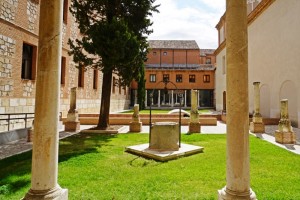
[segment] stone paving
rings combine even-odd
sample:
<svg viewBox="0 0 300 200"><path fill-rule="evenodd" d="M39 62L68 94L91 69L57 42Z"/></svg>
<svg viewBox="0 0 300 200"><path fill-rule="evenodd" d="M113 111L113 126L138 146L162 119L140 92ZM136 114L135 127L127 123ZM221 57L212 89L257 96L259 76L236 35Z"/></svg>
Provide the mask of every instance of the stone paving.
<svg viewBox="0 0 300 200"><path fill-rule="evenodd" d="M265 140L275 145L295 153L300 155L300 128L293 128L296 135L297 144L293 145L285 145L279 144L275 142L274 133L278 126L274 125L269 125L265 127L265 134L251 134L263 140ZM10 156L22 153L28 151L32 150L32 142L27 142L26 138L20 140L8 143L0 146L0 160ZM201 126L201 132L207 134L222 134L226 133L226 124L221 122L217 122L217 126ZM62 139L78 133L79 132L69 132L61 131L59 135L61 140ZM129 132L129 126L124 126L120 131L120 133L125 133ZM142 133L149 133L149 126L142 126ZM181 133L188 133L188 126L181 126ZM87 129L93 126L85 125L80 125L81 130Z"/></svg>

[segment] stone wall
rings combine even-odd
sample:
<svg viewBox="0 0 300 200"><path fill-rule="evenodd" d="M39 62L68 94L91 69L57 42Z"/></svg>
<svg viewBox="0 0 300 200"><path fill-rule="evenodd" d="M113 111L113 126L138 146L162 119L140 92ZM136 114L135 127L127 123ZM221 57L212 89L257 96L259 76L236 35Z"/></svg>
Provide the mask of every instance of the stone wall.
<svg viewBox="0 0 300 200"><path fill-rule="evenodd" d="M38 14L38 5L36 1L28 0L27 3L27 7L28 23L28 30L33 31L34 31L36 25L36 21Z"/></svg>
<svg viewBox="0 0 300 200"><path fill-rule="evenodd" d="M18 4L18 0L1 0L0 3L1 3L0 12L0 18L1 18L7 21L12 22L15 20L16 11Z"/></svg>

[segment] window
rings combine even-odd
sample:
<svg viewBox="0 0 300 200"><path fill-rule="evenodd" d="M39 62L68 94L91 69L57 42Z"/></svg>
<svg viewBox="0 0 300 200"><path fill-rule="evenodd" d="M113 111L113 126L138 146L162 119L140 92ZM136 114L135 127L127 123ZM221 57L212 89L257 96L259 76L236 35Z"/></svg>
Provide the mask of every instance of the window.
<svg viewBox="0 0 300 200"><path fill-rule="evenodd" d="M211 64L211 58L207 58L206 60L206 64Z"/></svg>
<svg viewBox="0 0 300 200"><path fill-rule="evenodd" d="M224 55L222 58L222 73L225 74L226 74L226 59Z"/></svg>
<svg viewBox="0 0 300 200"><path fill-rule="evenodd" d="M153 52L153 56L156 56L156 52Z"/></svg>
<svg viewBox="0 0 300 200"><path fill-rule="evenodd" d="M189 82L194 83L195 83L195 75L189 75Z"/></svg>
<svg viewBox="0 0 300 200"><path fill-rule="evenodd" d="M36 46L34 46L27 44L23 43L22 61L22 65L21 78L23 79L34 80L35 78L36 60L36 54L37 50Z"/></svg>
<svg viewBox="0 0 300 200"><path fill-rule="evenodd" d="M163 52L163 55L166 56L167 56L167 52Z"/></svg>
<svg viewBox="0 0 300 200"><path fill-rule="evenodd" d="M98 70L94 69L93 72L93 89L97 89L98 87Z"/></svg>
<svg viewBox="0 0 300 200"><path fill-rule="evenodd" d="M150 74L150 82L156 82L156 74Z"/></svg>
<svg viewBox="0 0 300 200"><path fill-rule="evenodd" d="M164 81L168 82L169 80L169 74L163 74L163 81Z"/></svg>
<svg viewBox="0 0 300 200"><path fill-rule="evenodd" d="M68 0L64 0L63 9L63 21L66 25L67 23L68 9Z"/></svg>
<svg viewBox="0 0 300 200"><path fill-rule="evenodd" d="M205 83L209 83L210 81L210 75L203 75L203 82Z"/></svg>
<svg viewBox="0 0 300 200"><path fill-rule="evenodd" d="M182 82L182 74L176 74L176 82Z"/></svg>
<svg viewBox="0 0 300 200"><path fill-rule="evenodd" d="M65 77L66 63L66 57L61 57L61 73L60 82L62 85L65 84Z"/></svg>
<svg viewBox="0 0 300 200"><path fill-rule="evenodd" d="M82 87L83 89L84 85L84 67L80 67L79 69L78 67L78 87Z"/></svg>
<svg viewBox="0 0 300 200"><path fill-rule="evenodd" d="M119 94L123 94L122 93L121 80L119 78L118 84L119 90Z"/></svg>

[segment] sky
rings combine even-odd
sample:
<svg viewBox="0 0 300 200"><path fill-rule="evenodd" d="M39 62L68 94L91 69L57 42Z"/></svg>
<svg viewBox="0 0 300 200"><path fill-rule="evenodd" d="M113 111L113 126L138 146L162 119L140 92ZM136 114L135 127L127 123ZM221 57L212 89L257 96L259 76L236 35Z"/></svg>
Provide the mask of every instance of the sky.
<svg viewBox="0 0 300 200"><path fill-rule="evenodd" d="M216 49L218 46L218 33L215 27L224 13L226 1L224 0L156 0L155 5L160 3L159 13L154 13L151 19L153 23L152 28L154 32L148 37L151 40L196 40L197 43L200 49Z"/></svg>

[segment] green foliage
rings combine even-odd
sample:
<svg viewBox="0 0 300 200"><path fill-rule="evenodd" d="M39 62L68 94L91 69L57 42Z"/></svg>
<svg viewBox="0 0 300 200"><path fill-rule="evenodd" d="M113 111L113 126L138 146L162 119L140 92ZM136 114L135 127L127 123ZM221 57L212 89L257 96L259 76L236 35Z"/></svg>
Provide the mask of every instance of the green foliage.
<svg viewBox="0 0 300 200"><path fill-rule="evenodd" d="M121 80L121 85L128 85L134 79L139 80L141 68L143 68L143 63L146 59L148 48L146 37L153 31L149 29L152 23L149 18L153 12L157 12L157 6L153 6L154 0L92 0L86 1L72 0L70 11L75 17L83 37L74 41L70 39L69 44L71 49L70 53L73 57L77 67L83 66L87 68L90 67L101 70L105 72L113 72L119 75Z"/></svg>

